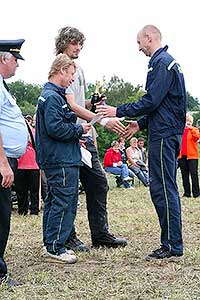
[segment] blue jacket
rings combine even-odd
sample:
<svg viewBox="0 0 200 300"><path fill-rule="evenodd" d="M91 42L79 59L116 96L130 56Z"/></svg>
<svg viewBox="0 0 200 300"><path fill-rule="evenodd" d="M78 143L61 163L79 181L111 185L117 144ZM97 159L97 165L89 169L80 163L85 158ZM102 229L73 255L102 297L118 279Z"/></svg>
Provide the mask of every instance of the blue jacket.
<svg viewBox="0 0 200 300"><path fill-rule="evenodd" d="M184 79L180 66L167 51L168 47L166 45L164 48L160 48L154 53L149 62L146 86L146 94L136 103L130 103L121 105L117 107L117 116L120 117L126 116L130 117L143 116L138 122L140 130L148 128L149 139L153 141L162 138L178 134L182 135L185 125L186 103L186 93Z"/></svg>
<svg viewBox="0 0 200 300"><path fill-rule="evenodd" d="M77 166L82 165L81 160L81 155L79 143L79 138L83 133L83 127L75 124L77 118L74 112L72 112L70 106L67 104L65 96L65 89L58 86L50 82L45 84L38 101L36 120L36 159L38 164L41 169L62 167L69 166Z"/></svg>

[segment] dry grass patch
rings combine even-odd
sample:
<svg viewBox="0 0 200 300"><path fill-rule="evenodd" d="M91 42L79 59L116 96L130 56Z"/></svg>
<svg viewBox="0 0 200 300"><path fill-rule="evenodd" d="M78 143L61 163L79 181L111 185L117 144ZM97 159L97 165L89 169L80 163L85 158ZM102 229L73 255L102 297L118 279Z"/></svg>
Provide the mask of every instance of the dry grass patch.
<svg viewBox="0 0 200 300"><path fill-rule="evenodd" d="M24 217L18 215L16 209L13 210L11 232L7 249L6 260L13 277L25 283L23 286L9 290L6 286L0 287L0 300L44 300L48 299L57 300L65 299L70 300L101 300L105 299L114 300L150 300L154 299L187 300L200 299L200 269L199 230L200 226L199 213L199 199L182 199L183 217L183 229L185 245L185 256L179 263L155 262L146 262L143 257L152 249L158 246L160 235L158 221L147 188L137 184L133 191L115 187L114 182L110 182L110 188L108 200L110 229L114 233L127 238L130 244L125 248L119 249L91 249L91 253L83 253L78 255L79 259L75 265L63 265L46 263L42 255L42 241L41 228L42 214L37 217L30 216ZM85 206L85 194L80 197L81 204L76 222L80 238L90 245L90 237Z"/></svg>

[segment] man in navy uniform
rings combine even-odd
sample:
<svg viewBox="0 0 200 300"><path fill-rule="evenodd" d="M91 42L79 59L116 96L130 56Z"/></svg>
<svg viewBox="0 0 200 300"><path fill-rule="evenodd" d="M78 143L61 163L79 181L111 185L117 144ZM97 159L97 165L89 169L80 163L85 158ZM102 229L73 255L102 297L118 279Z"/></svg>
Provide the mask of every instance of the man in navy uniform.
<svg viewBox="0 0 200 300"><path fill-rule="evenodd" d="M22 38L18 40L0 40L0 284L5 282L10 286L16 286L18 283L9 277L7 273L7 267L3 257L7 243L10 227L11 205L11 192L10 188L14 179L14 173L17 167L17 159L25 152L28 139L28 133L26 124L20 109L16 103L16 101L11 94L7 85L4 80L15 75L15 72L18 66L18 59L24 59L19 52L24 41Z"/></svg>
<svg viewBox="0 0 200 300"><path fill-rule="evenodd" d="M158 215L161 228L161 247L151 252L146 258L146 260L159 259L175 259L183 254L181 211L180 199L176 182L177 159L180 149L180 145L185 123L186 103L186 95L184 79L180 66L167 51L168 47L162 47L161 42L161 34L159 29L152 25L147 25L137 34L137 42L140 50L147 56L151 57L149 62L146 86L146 94L136 103L129 103L120 105L117 108L109 106L105 107L101 106L96 111L104 113L105 117L112 116L122 117L123 116L134 117L142 115L143 116L138 122L134 121L127 126L126 137L130 137L139 130L148 129L148 139L150 186L151 197Z"/></svg>

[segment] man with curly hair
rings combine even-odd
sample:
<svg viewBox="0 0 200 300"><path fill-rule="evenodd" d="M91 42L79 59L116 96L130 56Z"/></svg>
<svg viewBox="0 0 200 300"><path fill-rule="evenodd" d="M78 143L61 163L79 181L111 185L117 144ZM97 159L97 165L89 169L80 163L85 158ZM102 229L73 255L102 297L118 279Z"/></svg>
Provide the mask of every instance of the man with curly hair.
<svg viewBox="0 0 200 300"><path fill-rule="evenodd" d="M83 140L87 150L91 153L92 159L92 168L91 168L85 164L80 169L80 179L86 194L86 198L89 224L91 232L92 246L97 247L101 246L108 247L126 246L127 242L125 239L117 238L110 233L108 228L107 209L107 199L108 185L106 177L99 160L98 153L91 137L87 135L83 135L81 139ZM77 114L79 118L77 122L81 124L92 119L96 115L88 110L91 104L91 101L85 99L86 87L86 83L83 71L80 66L78 66L74 78L73 84L67 89L66 94L67 101L70 105L73 111ZM65 27L60 30L55 42L56 48L56 55L63 53L73 60L77 59L85 41L85 36L78 29L71 27ZM78 251L88 251L89 249L83 242L78 239L74 228L71 233L70 237L66 243L66 248ZM124 132L124 126L119 122L118 118L105 118L100 121L101 125L115 132L122 133Z"/></svg>

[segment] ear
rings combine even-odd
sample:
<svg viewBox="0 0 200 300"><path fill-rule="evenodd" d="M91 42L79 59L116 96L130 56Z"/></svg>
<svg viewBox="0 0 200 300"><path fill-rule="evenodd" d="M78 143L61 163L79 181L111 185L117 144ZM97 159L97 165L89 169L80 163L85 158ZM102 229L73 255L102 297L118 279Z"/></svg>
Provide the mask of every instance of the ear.
<svg viewBox="0 0 200 300"><path fill-rule="evenodd" d="M5 56L1 56L0 58L0 62L3 64L6 64L6 60L7 60Z"/></svg>

